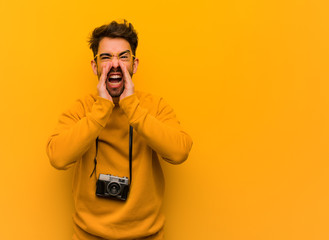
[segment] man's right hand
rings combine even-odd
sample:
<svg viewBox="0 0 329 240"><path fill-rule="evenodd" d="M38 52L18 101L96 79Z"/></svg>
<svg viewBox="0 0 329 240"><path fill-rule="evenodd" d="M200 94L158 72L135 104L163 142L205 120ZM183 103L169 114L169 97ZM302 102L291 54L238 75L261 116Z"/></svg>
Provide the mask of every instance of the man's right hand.
<svg viewBox="0 0 329 240"><path fill-rule="evenodd" d="M100 97L104 98L113 102L113 100L108 91L106 87L107 76L112 66L112 62L110 62L110 63L103 66L102 68L102 72L97 86L98 94Z"/></svg>

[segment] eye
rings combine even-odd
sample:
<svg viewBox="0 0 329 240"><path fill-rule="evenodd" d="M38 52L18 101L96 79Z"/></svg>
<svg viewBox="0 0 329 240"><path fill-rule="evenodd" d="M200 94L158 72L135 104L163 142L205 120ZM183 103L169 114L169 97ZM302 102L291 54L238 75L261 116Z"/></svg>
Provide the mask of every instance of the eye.
<svg viewBox="0 0 329 240"><path fill-rule="evenodd" d="M111 59L111 56L103 56L102 55L101 60Z"/></svg>
<svg viewBox="0 0 329 240"><path fill-rule="evenodd" d="M129 54L123 54L125 55L121 55L120 58L121 59L128 59L129 58Z"/></svg>

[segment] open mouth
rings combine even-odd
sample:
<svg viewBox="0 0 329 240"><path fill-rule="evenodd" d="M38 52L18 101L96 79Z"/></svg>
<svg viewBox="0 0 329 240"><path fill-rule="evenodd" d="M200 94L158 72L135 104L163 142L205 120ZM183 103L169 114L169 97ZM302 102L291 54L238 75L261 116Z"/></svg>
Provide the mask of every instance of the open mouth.
<svg viewBox="0 0 329 240"><path fill-rule="evenodd" d="M121 86L122 82L122 77L121 73L110 73L108 77L108 84L110 88L117 88Z"/></svg>

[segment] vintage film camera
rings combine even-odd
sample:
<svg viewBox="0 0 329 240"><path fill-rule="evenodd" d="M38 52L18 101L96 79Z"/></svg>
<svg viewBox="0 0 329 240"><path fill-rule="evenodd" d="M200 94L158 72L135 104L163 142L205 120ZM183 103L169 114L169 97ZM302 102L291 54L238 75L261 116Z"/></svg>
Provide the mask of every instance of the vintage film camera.
<svg viewBox="0 0 329 240"><path fill-rule="evenodd" d="M112 198L124 201L126 200L128 195L129 189L129 181L127 177L119 177L108 174L100 174L96 184L96 195L100 197L111 198Z"/></svg>

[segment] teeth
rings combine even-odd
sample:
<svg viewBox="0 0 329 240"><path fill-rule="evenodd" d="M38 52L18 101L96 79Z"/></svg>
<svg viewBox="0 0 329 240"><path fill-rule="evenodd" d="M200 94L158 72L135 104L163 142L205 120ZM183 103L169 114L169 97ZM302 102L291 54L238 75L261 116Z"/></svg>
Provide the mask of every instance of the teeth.
<svg viewBox="0 0 329 240"><path fill-rule="evenodd" d="M113 79L117 79L121 78L121 76L117 75L113 75L108 78Z"/></svg>

